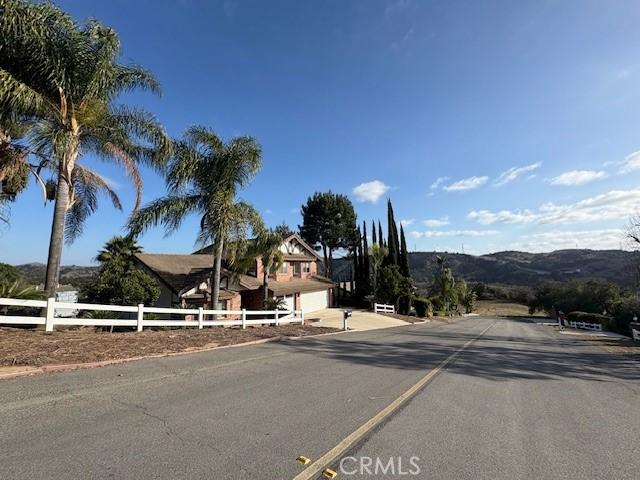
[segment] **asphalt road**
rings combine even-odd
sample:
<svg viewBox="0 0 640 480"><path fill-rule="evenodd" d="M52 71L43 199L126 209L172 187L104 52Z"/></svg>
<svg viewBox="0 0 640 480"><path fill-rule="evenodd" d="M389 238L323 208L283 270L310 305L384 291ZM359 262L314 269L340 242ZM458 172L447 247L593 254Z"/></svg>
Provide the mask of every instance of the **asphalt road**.
<svg viewBox="0 0 640 480"><path fill-rule="evenodd" d="M153 359L102 368L0 381L0 479L291 479L307 468L294 460L301 454L315 460L329 451L485 329L484 335L471 343L409 401L356 444L352 445L329 464L341 478L503 479L638 479L640 470L640 363L556 333L551 329L524 321L471 318L448 326L419 325L216 351L163 359Z"/></svg>

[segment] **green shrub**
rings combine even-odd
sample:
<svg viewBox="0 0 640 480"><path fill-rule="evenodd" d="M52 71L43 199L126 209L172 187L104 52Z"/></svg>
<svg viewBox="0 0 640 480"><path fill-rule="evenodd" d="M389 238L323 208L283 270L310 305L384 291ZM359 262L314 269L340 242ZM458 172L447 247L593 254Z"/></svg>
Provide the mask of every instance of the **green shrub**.
<svg viewBox="0 0 640 480"><path fill-rule="evenodd" d="M416 315L421 318L425 318L427 316L430 306L431 308L431 303L429 299L424 297L417 297L412 301L416 311Z"/></svg>
<svg viewBox="0 0 640 480"><path fill-rule="evenodd" d="M577 322L591 323L596 324L600 324L604 326L609 326L612 320L612 318L606 315L578 311L574 311L567 314L567 320Z"/></svg>
<svg viewBox="0 0 640 480"><path fill-rule="evenodd" d="M622 334L630 335L629 323L632 321L634 316L640 317L640 301L634 295L633 297L629 296L621 299L612 306L611 311L613 318L610 329Z"/></svg>

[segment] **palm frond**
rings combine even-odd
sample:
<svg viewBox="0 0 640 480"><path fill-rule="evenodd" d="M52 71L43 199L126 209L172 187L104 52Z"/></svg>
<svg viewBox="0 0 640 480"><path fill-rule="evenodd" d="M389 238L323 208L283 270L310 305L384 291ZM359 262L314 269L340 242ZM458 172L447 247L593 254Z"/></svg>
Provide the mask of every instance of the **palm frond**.
<svg viewBox="0 0 640 480"><path fill-rule="evenodd" d="M128 224L128 228L131 234L137 236L152 226L162 225L165 229L167 235L178 229L187 215L200 211L200 195L194 192L181 196L174 196L172 195L158 199L150 203L133 214Z"/></svg>

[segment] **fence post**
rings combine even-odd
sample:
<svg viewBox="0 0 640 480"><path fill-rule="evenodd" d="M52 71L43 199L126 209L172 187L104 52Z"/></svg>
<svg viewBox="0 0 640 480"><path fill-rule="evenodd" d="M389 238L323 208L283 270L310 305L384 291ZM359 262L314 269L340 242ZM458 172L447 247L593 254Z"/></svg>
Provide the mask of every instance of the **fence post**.
<svg viewBox="0 0 640 480"><path fill-rule="evenodd" d="M45 332L52 332L54 328L55 304L55 298L48 298L47 301L46 313L45 326Z"/></svg>
<svg viewBox="0 0 640 480"><path fill-rule="evenodd" d="M138 304L137 321L137 331L140 332L143 330L144 307L144 304Z"/></svg>
<svg viewBox="0 0 640 480"><path fill-rule="evenodd" d="M204 318L203 307L199 307L198 310L198 327L199 329L203 329L203 322Z"/></svg>
<svg viewBox="0 0 640 480"><path fill-rule="evenodd" d="M242 309L242 318L241 316L242 324L242 329L246 329L246 317L247 319L246 313L246 309Z"/></svg>
<svg viewBox="0 0 640 480"><path fill-rule="evenodd" d="M279 311L277 308L275 311L275 326L278 326L279 324Z"/></svg>
<svg viewBox="0 0 640 480"><path fill-rule="evenodd" d="M304 310L301 310L301 325L303 326L305 325L305 321Z"/></svg>

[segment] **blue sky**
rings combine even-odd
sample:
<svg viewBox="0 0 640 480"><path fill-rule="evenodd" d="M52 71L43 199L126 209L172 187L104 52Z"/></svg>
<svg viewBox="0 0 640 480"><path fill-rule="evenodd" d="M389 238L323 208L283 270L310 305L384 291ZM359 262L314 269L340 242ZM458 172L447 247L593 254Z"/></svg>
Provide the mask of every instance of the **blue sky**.
<svg viewBox="0 0 640 480"><path fill-rule="evenodd" d="M385 197L392 197L397 217L404 219L411 249L460 251L484 253L506 249L548 251L559 248L619 248L628 218L640 204L640 87L640 12L636 1L436 1L396 0L351 2L342 0L310 1L98 1L72 0L56 2L79 19L95 16L118 31L123 45L123 60L138 63L154 71L163 86L163 98L137 93L127 99L154 112L171 135L178 136L191 124L207 124L225 138L243 134L254 135L263 146L263 169L242 196L256 205L271 226L284 221L295 227L300 221L299 207L311 193L330 189L351 196L360 219L385 218ZM0 231L0 262L16 263L45 260L53 206L44 207L37 186L32 186L12 207L11 226ZM129 212L117 212L104 201L98 213L88 222L85 235L65 250L63 264L88 264L105 240L120 232ZM198 219L192 218L176 233L166 239L159 228L141 237L142 246L149 252L188 252L193 249ZM112 180L128 209L134 201L129 181L117 169L89 158L84 160ZM145 202L165 194L162 177L145 170Z"/></svg>

